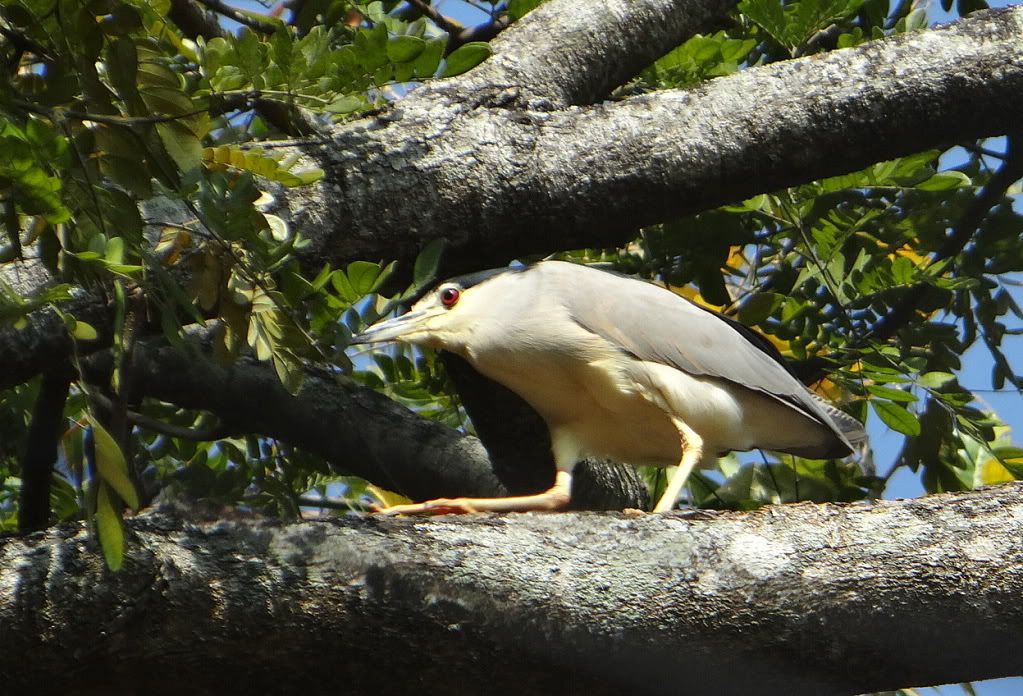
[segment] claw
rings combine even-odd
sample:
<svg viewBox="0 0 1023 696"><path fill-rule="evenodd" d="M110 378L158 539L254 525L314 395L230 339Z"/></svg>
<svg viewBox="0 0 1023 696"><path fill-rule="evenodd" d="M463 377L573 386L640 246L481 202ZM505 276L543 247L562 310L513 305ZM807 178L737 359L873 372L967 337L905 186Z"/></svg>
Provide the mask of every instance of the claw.
<svg viewBox="0 0 1023 696"><path fill-rule="evenodd" d="M373 513L388 516L424 514L468 514L478 512L470 499L435 499L421 503L397 505L384 508L374 504L371 509Z"/></svg>

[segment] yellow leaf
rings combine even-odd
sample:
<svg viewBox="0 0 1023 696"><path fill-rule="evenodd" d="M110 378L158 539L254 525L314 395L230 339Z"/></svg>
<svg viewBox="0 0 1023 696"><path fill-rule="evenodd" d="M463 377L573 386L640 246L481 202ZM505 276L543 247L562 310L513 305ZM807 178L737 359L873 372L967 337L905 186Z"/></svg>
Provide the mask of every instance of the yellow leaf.
<svg viewBox="0 0 1023 696"><path fill-rule="evenodd" d="M75 320L73 331L74 338L78 340L89 341L96 340L98 337L98 333L96 329L89 324L79 320Z"/></svg>
<svg viewBox="0 0 1023 696"><path fill-rule="evenodd" d="M133 509L138 509L139 503L136 491L128 475L127 465L122 452L109 432L99 424L95 418L90 418L93 429L96 459L96 465L100 478L116 491L122 500Z"/></svg>
<svg viewBox="0 0 1023 696"><path fill-rule="evenodd" d="M747 262L744 251L745 246L739 245L731 245L729 255L723 267L735 269L740 269L746 266Z"/></svg>
<svg viewBox="0 0 1023 696"><path fill-rule="evenodd" d="M382 507L390 507L396 505L412 503L412 500L397 493L389 491L372 484L366 487L365 492L376 502Z"/></svg>
<svg viewBox="0 0 1023 696"><path fill-rule="evenodd" d="M115 509L109 494L107 485L100 481L97 498L96 519L100 545L108 567L113 571L119 570L123 564L125 539L121 516Z"/></svg>
<svg viewBox="0 0 1023 696"><path fill-rule="evenodd" d="M926 267L930 262L930 258L917 252L915 248L909 244L906 244L895 250L894 253L889 254L889 258L894 259L896 255L905 257L909 259L918 267Z"/></svg>
<svg viewBox="0 0 1023 696"><path fill-rule="evenodd" d="M761 335L774 345L779 351L781 353L785 356L791 357L792 354L791 349L790 342L779 338L771 334L761 333Z"/></svg>
<svg viewBox="0 0 1023 696"><path fill-rule="evenodd" d="M673 292L686 298L703 307L717 311L721 310L722 305L718 305L707 302L696 288L687 284L686 286L669 286L669 289Z"/></svg>
<svg viewBox="0 0 1023 696"><path fill-rule="evenodd" d="M1013 481L1015 478L998 459L992 457L982 464L977 472L980 485L990 485Z"/></svg>

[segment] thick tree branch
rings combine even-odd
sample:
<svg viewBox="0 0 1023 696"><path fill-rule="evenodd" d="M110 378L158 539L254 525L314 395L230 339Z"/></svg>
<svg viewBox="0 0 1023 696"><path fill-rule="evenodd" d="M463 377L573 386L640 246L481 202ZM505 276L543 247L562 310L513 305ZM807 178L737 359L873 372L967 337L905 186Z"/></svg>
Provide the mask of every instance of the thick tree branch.
<svg viewBox="0 0 1023 696"><path fill-rule="evenodd" d="M380 676L404 674L451 694L512 693L799 694L846 694L1023 673L1023 485L1012 484L989 490L867 505L793 505L718 515L541 514L399 519L352 518L303 524L236 522L196 523L157 513L129 520L128 558L120 574L105 572L100 554L77 525L0 543L0 674L12 691L45 681L55 690L85 691L112 683L128 683L149 694L177 693L185 682L194 694L219 693L246 684L274 684L275 693L309 693L340 682L353 692L408 694L409 684ZM208 669L208 647L217 645L217 670ZM260 636L259 659L253 660L252 636Z"/></svg>
<svg viewBox="0 0 1023 696"><path fill-rule="evenodd" d="M515 87L522 104L542 111L574 104L590 104L604 97L644 68L694 34L702 31L736 4L736 0L566 0L544 3L502 33L492 44L494 54L486 63L458 82L472 85L469 95L478 88Z"/></svg>
<svg viewBox="0 0 1023 696"><path fill-rule="evenodd" d="M218 365L203 356L202 334L196 332L197 345L193 351L137 344L125 372L137 393L217 415L226 431L258 433L281 440L325 459L339 472L356 475L416 500L460 496L481 497L534 493L549 486L554 472L545 428L534 446L528 441L513 452L502 450L495 465L480 441L439 423L425 419L372 389L361 387L341 375L310 368L299 394L288 394L269 365L245 359L230 368ZM646 506L646 489L632 468L608 462L592 462L580 468L573 486L574 506L584 509L617 509ZM87 380L108 372L109 357L99 355L84 363Z"/></svg>
<svg viewBox="0 0 1023 696"><path fill-rule="evenodd" d="M306 252L318 262L387 256L407 261L430 239L447 238L452 271L558 249L620 244L634 235L638 227L818 178L856 170L876 161L1014 130L1023 98L1023 7L975 14L948 27L904 35L848 49L743 71L684 91L666 91L586 108L543 111L516 107L524 86L480 86L490 61L466 76L412 93L385 116L339 128L331 144L308 146L306 154L329 173L318 185L295 191L287 199L293 221L314 241Z"/></svg>
<svg viewBox="0 0 1023 696"><path fill-rule="evenodd" d="M27 326L20 327L0 322L0 390L25 382L36 375L67 361L74 343L61 317L49 306L30 313L27 317ZM95 327L99 333L98 340L80 343L81 350L85 351L108 346L112 337L112 314L108 309L105 299L97 294L76 289L71 300L61 304L61 311ZM0 280L8 284L23 297L33 297L52 286L55 280L37 259L0 265Z"/></svg>
<svg viewBox="0 0 1023 696"><path fill-rule="evenodd" d="M135 387L140 393L186 408L205 410L218 416L225 428L239 432L252 432L277 438L324 458L343 473L354 474L418 500L450 495L482 496L507 494L494 474L486 453L479 441L440 424L422 418L383 395L354 384L348 378L323 371L308 374L298 395L290 395L269 366L244 359L232 367L223 367L205 359L198 351L184 351L174 348L137 345L129 370Z"/></svg>

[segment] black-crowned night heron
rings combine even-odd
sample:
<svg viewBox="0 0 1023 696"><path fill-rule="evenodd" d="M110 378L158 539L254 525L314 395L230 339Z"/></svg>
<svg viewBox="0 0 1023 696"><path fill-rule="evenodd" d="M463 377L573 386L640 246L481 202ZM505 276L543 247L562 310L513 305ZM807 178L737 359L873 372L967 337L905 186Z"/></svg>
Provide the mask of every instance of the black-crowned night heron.
<svg viewBox="0 0 1023 696"><path fill-rule="evenodd" d="M462 356L482 374L515 391L543 417L549 427L557 473L553 487L537 495L484 499L445 499L389 508L384 512L556 510L569 505L572 467L587 456L601 456L636 465L679 466L654 511L673 509L693 467L713 465L722 452L760 448L815 458L834 458L848 456L866 438L860 422L814 395L788 371L778 352L766 339L733 320L700 307L658 285L580 265L557 261L544 261L528 267L498 269L459 277L441 283L403 315L376 323L353 339L358 343L397 341L447 350Z"/></svg>

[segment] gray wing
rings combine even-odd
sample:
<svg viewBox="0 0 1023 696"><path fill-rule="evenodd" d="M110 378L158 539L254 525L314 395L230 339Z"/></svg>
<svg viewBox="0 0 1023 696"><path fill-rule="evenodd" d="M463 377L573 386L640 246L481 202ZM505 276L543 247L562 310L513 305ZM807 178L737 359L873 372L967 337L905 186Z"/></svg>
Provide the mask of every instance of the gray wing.
<svg viewBox="0 0 1023 696"><path fill-rule="evenodd" d="M852 452L853 448L840 426L822 407L819 399L795 378L781 361L781 356L767 340L731 319L702 308L666 289L646 282L595 269L585 269L584 273L572 273L571 288L564 294L570 298L569 311L580 326L614 343L638 358L670 365L690 374L721 379L762 393L831 429L837 438L836 446L825 453L818 449L803 456L844 456Z"/></svg>

